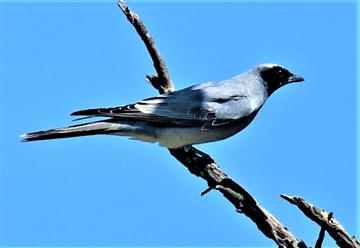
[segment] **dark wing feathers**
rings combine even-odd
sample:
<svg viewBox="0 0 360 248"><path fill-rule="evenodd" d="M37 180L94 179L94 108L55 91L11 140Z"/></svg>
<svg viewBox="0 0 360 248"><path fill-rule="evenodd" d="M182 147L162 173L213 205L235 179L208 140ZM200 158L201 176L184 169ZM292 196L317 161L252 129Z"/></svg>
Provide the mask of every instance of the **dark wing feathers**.
<svg viewBox="0 0 360 248"><path fill-rule="evenodd" d="M71 113L72 116L77 116L100 117L105 117L128 118L136 118L139 120L146 120L150 118L154 119L154 120L158 118L164 118L167 116L163 116L152 113L147 113L141 110L138 106L147 104L142 101L140 102L117 107L105 108L101 108L82 110Z"/></svg>
<svg viewBox="0 0 360 248"><path fill-rule="evenodd" d="M95 116L114 117L118 114L124 113L128 113L132 111L137 112L135 107L133 106L136 104L134 104L125 105L125 106L106 108L99 108L82 110L71 113L72 116L90 116L88 117Z"/></svg>
<svg viewBox="0 0 360 248"><path fill-rule="evenodd" d="M168 125L172 124L182 126L201 126L205 129L227 125L235 120L235 118L231 118L232 114L226 115L221 111L229 111L227 106L244 98L245 97L236 95L228 97L228 95L212 97L205 95L203 91L192 87L171 93L160 95L156 97L151 97L135 103L118 107L90 109L78 111L70 115L77 116L100 117L111 117L117 119L144 121L151 123L160 125L164 124ZM204 87L211 86L211 84L204 84ZM225 106L222 108L217 107L220 104ZM237 111L235 107L231 109ZM205 101L206 105L203 105Z"/></svg>
<svg viewBox="0 0 360 248"><path fill-rule="evenodd" d="M86 116L93 117L91 116L115 117L119 117L123 115L127 115L131 113L143 113L135 106L137 105L141 106L142 105L148 105L150 101L156 100L158 101L166 98L167 95L162 95L155 97L151 97L143 100L136 103L120 106L116 107L104 108L99 108L82 110L71 113L72 116ZM158 102L155 104L165 104L167 103Z"/></svg>
<svg viewBox="0 0 360 248"><path fill-rule="evenodd" d="M98 117L110 117L118 119L124 119L126 120L131 119L135 119L141 121L146 121L159 124L163 123L186 126L201 126L204 121L214 118L214 115L208 114L203 113L199 114L198 118L190 119L171 117L168 115L158 115L155 113L144 113L135 107L136 104L131 104L123 106L108 108L103 108L82 110L71 113L72 116L86 116L81 118L75 119L76 120L81 120L85 118Z"/></svg>

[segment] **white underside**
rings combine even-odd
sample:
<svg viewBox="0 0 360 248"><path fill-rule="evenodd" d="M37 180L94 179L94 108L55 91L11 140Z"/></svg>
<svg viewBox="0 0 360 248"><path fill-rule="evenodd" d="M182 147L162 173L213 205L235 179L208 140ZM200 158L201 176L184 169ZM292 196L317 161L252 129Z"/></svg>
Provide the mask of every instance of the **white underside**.
<svg viewBox="0 0 360 248"><path fill-rule="evenodd" d="M160 128L155 131L157 132L138 132L126 133L122 132L113 134L123 136L129 136L134 139L152 143L158 143L162 146L169 148L177 148L189 145L195 144L206 143L224 139L231 136L240 131L239 127L226 128L222 129L217 129L201 130L201 128L178 128L175 127L171 128Z"/></svg>

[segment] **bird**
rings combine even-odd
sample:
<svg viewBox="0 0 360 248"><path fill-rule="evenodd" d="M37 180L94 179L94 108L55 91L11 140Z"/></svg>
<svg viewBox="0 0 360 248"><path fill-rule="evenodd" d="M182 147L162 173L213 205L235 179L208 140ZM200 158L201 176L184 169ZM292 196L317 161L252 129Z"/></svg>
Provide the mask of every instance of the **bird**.
<svg viewBox="0 0 360 248"><path fill-rule="evenodd" d="M176 91L144 99L135 103L114 107L89 109L73 112L71 116L84 116L77 119L83 119L102 116L103 120L95 121L66 127L27 133L21 136L23 142L103 134L112 135L126 136L132 139L153 143L158 143L162 146L173 149L204 143L213 142L225 139L241 131L251 123L268 98L278 89L287 84L305 81L302 77L294 74L284 67L278 64L262 64L253 67L247 71L229 79L215 82L209 82L195 85Z"/></svg>

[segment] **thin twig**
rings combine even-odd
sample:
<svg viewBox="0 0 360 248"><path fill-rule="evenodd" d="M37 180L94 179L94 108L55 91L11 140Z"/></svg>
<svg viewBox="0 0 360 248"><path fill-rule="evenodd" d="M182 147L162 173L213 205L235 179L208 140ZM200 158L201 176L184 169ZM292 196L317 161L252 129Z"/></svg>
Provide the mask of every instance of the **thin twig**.
<svg viewBox="0 0 360 248"><path fill-rule="evenodd" d="M297 206L304 214L306 216L315 222L327 231L331 237L335 240L337 245L342 248L359 248L360 244L353 235L353 238L348 234L340 223L336 219L332 218L331 213L327 213L325 210L318 208L299 197L283 195L280 196L292 204ZM330 219L329 217L330 214Z"/></svg>
<svg viewBox="0 0 360 248"><path fill-rule="evenodd" d="M129 21L133 26L143 41L152 59L154 67L157 73L157 76L153 76L147 75L146 77L147 81L151 83L155 88L159 90L161 94L170 92L175 91L175 87L171 81L169 73L165 64L158 50L155 45L155 43L150 34L138 15L131 10L127 6L123 0L119 0L118 5Z"/></svg>
<svg viewBox="0 0 360 248"><path fill-rule="evenodd" d="M325 231L326 231L324 227L321 227L319 234L319 236L317 240L314 248L321 248L322 246L323 241L325 236ZM331 211L328 216L328 220L330 220L332 218L333 214Z"/></svg>

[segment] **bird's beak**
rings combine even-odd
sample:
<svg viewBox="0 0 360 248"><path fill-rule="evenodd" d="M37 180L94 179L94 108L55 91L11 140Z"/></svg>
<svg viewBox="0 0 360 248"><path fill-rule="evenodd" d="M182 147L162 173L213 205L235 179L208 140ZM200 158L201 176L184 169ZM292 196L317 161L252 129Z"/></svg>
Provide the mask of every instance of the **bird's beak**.
<svg viewBox="0 0 360 248"><path fill-rule="evenodd" d="M302 77L297 75L292 75L294 76L289 77L287 83L297 82L301 82L304 81L304 77L303 79Z"/></svg>

